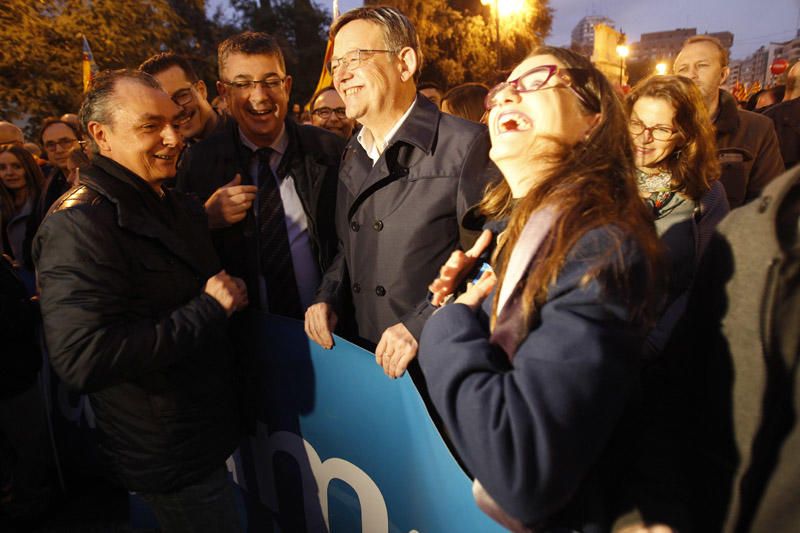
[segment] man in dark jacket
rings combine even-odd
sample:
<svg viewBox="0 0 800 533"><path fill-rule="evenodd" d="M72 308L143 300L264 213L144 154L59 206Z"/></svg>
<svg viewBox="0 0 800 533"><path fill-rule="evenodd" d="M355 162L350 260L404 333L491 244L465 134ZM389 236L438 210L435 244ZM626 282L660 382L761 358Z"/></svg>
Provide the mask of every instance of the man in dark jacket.
<svg viewBox="0 0 800 533"><path fill-rule="evenodd" d="M33 252L41 291L42 317L51 363L63 381L77 389L88 392L103 438L100 444L112 472L128 490L139 492L152 504L163 531L239 531L238 520L224 462L238 443L240 419L233 373L234 361L226 331L227 317L247 304L244 284L219 269L202 208L191 199L161 186L173 176L182 142L174 124L180 110L150 75L134 71L117 71L98 74L85 98L79 115L96 152L91 167L82 172L80 185L53 207L36 235Z"/></svg>
<svg viewBox="0 0 800 533"><path fill-rule="evenodd" d="M315 127L300 125L286 118L292 79L286 72L282 52L275 39L264 33L246 32L230 38L220 44L218 52L220 81L216 84L232 119L223 130L191 148L178 178L177 189L197 194L205 203L218 252L227 271L246 280L251 301L270 312L301 319L304 310L312 301L322 272L328 267L336 249L334 222L336 179L344 141L332 133Z"/></svg>
<svg viewBox="0 0 800 533"><path fill-rule="evenodd" d="M730 73L728 51L716 38L706 35L699 35L687 39L675 60L673 69L675 74L691 78L697 85L703 95L707 108L716 128L717 147L722 169L720 180L725 187L731 209L738 207L756 198L764 187L784 170L775 130L770 120L756 113L738 109L734 98L728 93L720 89Z"/></svg>
<svg viewBox="0 0 800 533"><path fill-rule="evenodd" d="M427 287L451 252L459 245L460 223L466 211L480 200L487 181L489 141L486 127L441 113L435 105L415 91L423 61L415 28L398 9L386 7L365 7L343 14L330 29L335 39L331 69L335 87L345 102L348 117L358 120L364 126L348 144L342 163L337 200L337 231L341 244L335 261L325 274L315 304L306 312L306 333L326 349L332 346L331 334L343 310L340 302L352 296L359 336L376 348L376 360L390 377L401 376L416 355L419 336L431 310L426 301Z"/></svg>
<svg viewBox="0 0 800 533"><path fill-rule="evenodd" d="M787 74L786 89L783 102L772 107L765 111L764 115L773 120L780 144L780 148L787 170L800 162L800 62L796 62Z"/></svg>

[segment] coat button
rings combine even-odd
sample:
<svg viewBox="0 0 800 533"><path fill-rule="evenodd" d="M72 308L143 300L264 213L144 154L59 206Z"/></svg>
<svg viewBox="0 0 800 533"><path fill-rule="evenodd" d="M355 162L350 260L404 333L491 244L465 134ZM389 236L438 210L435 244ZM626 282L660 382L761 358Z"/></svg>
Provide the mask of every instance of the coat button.
<svg viewBox="0 0 800 533"><path fill-rule="evenodd" d="M386 293L385 287L378 285L375 290L376 295L381 297L385 295Z"/></svg>
<svg viewBox="0 0 800 533"><path fill-rule="evenodd" d="M352 291L355 293L360 293L361 289L361 287L359 283L356 283L352 285Z"/></svg>
<svg viewBox="0 0 800 533"><path fill-rule="evenodd" d="M353 232L358 232L360 228L360 224L357 221L353 220L354 221L351 221L350 227Z"/></svg>
<svg viewBox="0 0 800 533"><path fill-rule="evenodd" d="M384 225L382 221L380 220L378 220L374 222L373 227L375 231L380 231L383 229Z"/></svg>

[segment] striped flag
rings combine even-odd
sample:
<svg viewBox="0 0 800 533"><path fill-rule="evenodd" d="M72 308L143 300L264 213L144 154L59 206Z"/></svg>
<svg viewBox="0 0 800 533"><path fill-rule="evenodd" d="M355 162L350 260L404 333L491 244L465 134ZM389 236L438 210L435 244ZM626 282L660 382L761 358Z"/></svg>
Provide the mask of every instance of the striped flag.
<svg viewBox="0 0 800 533"><path fill-rule="evenodd" d="M331 60L333 51L333 40L329 37L327 44L321 72L316 88L312 94L316 94L321 89L332 85L333 81L331 76L327 70L327 63ZM333 0L332 23L339 15L338 0ZM305 105L306 109L310 109L310 102Z"/></svg>
<svg viewBox="0 0 800 533"><path fill-rule="evenodd" d="M83 89L85 93L88 89L89 83L98 70L97 66L95 62L88 42L84 35L82 35L82 69Z"/></svg>

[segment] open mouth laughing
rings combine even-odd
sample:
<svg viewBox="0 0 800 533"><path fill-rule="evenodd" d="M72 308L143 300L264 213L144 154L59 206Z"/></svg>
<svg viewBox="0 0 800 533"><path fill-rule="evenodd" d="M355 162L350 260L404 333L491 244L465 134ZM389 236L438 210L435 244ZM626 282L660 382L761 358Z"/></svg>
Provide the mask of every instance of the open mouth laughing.
<svg viewBox="0 0 800 533"><path fill-rule="evenodd" d="M533 124L529 117L522 113L515 111L508 111L499 115L495 121L497 131L501 134L506 133L526 131L531 129Z"/></svg>

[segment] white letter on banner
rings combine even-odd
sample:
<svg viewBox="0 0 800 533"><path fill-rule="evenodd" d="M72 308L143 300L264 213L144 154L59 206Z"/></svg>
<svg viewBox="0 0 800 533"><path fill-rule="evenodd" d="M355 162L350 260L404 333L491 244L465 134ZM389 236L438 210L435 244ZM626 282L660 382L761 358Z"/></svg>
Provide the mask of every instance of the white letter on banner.
<svg viewBox="0 0 800 533"><path fill-rule="evenodd" d="M361 509L362 527L362 532L388 533L388 510L379 488L365 472L355 465L340 458L329 458L323 463L310 443L304 440L310 464L319 489L319 497L325 523L329 531L328 485L332 479L339 479L352 487L358 497Z"/></svg>
<svg viewBox="0 0 800 533"><path fill-rule="evenodd" d="M316 530L315 513L309 512L317 502L309 501L314 495L313 488L317 489L317 496L322 513L326 531L330 531L328 500L328 486L331 480L338 479L350 485L358 497L361 509L362 531L372 533L388 533L388 511L383 497L377 485L364 471L355 465L341 458L330 458L322 462L317 452L309 442L295 434L287 431L277 431L268 436L266 446L263 446L263 439L267 434L267 427L259 423L257 438L262 444L254 446L260 500L269 508L278 512L272 468L272 458L277 450L293 455L300 468L303 485L304 503L308 530Z"/></svg>

